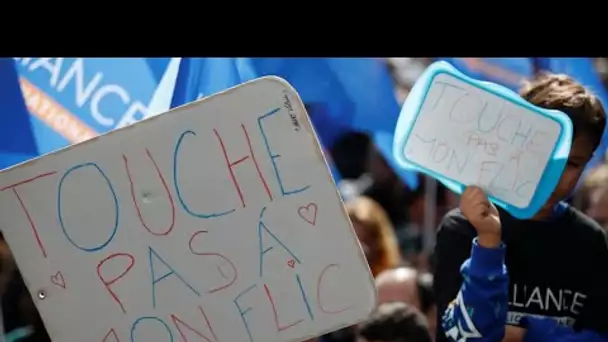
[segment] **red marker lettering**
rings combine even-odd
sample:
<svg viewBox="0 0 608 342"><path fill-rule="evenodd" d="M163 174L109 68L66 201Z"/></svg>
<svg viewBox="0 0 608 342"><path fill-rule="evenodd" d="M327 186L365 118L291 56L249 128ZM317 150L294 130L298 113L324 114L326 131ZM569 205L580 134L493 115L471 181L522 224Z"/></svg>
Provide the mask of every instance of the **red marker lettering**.
<svg viewBox="0 0 608 342"><path fill-rule="evenodd" d="M58 172L54 171L53 172L49 172L12 184L4 187L0 189L0 191L4 191L8 189L12 189L24 212L32 230L32 232L41 251L44 258L47 258L47 254L38 232L38 230L35 224L33 219L30 214L22 199L17 190L18 186L29 183L42 178L56 174Z"/></svg>
<svg viewBox="0 0 608 342"><path fill-rule="evenodd" d="M172 314L171 317L172 320L183 341L184 342L188 342L187 336L184 333L180 327L180 325L186 328L208 342L217 342L217 337L215 334L206 314L201 306L198 306L199 309L202 315L206 325L214 340L213 341L199 331L193 328L187 324L182 320L175 315Z"/></svg>
<svg viewBox="0 0 608 342"><path fill-rule="evenodd" d="M231 178L236 189L242 204L242 207L245 208L246 204L239 184L234 173L233 167L245 161L251 157L251 159L255 167L261 181L270 200L272 201L273 199L271 192L266 181L263 176L256 159L254 154L249 135L244 125L242 123L241 125L249 150L249 154L235 161L231 162L227 155L226 147L222 139L216 129L213 130L220 144Z"/></svg>
<svg viewBox="0 0 608 342"><path fill-rule="evenodd" d="M143 218L141 211L136 198L136 194L134 184L128 164L128 159L124 154L123 157L126 172L129 180L132 199L138 216L144 228L152 234L158 236L165 236L169 234L173 229L175 225L175 220L176 214L175 205L168 186L156 162L147 148L146 152L153 165L160 180L164 188L167 195L168 200L171 207L171 219L169 227L165 230L161 232L155 232L150 229Z"/></svg>
<svg viewBox="0 0 608 342"><path fill-rule="evenodd" d="M105 336L102 341L103 342L120 342L120 341L115 330L112 328Z"/></svg>
<svg viewBox="0 0 608 342"><path fill-rule="evenodd" d="M207 291L209 293L214 293L229 287L236 281L238 277L238 273L237 269L230 259L219 253L209 253L196 251L193 245L194 240L203 233L208 233L204 230L201 230L194 233L191 237L189 241L189 248L191 252L196 255L205 256L212 256L217 257L227 262L232 270L232 278L225 284L212 289ZM226 278L225 274L218 265L218 271L224 279Z"/></svg>
<svg viewBox="0 0 608 342"><path fill-rule="evenodd" d="M324 268L321 272L317 282L317 305L320 310L324 313L329 314L338 314L347 310L350 309L350 306L340 309L336 309L332 310L325 308L321 302L321 286L325 275L327 271L331 268L341 269L339 268L341 267L337 264L330 264Z"/></svg>
<svg viewBox="0 0 608 342"><path fill-rule="evenodd" d="M115 293L111 288L111 284L112 285L127 274L133 267L135 262L135 258L131 254L123 253L115 253L100 261L97 267L97 274L99 278L102 282L114 300L121 308L122 312L126 314L126 311L122 303L118 297ZM102 266L108 261L114 258L119 258L117 257L121 257L129 259L129 264L121 274L110 280L106 280L102 275L101 270Z"/></svg>
<svg viewBox="0 0 608 342"><path fill-rule="evenodd" d="M275 303L267 285L265 283L264 285L264 289L267 296L270 302L272 308L274 321L278 332L283 331L292 327L298 324L304 320L301 319L290 324L284 326L280 326L278 314Z"/></svg>

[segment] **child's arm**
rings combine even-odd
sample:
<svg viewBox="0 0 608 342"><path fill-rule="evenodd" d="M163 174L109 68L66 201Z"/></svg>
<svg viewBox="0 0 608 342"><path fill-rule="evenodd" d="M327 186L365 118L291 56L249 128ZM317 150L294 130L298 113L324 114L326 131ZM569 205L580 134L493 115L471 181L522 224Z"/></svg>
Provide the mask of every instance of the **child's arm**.
<svg viewBox="0 0 608 342"><path fill-rule="evenodd" d="M456 298L448 307L443 316L442 323L446 335L453 341L460 341L463 337L468 341L478 341L497 342L501 341L505 333L505 325L508 307L508 276L504 261L505 247L501 246L497 248L485 248L479 245L476 238L473 243L471 257L464 262L461 268L462 276L464 280Z"/></svg>
<svg viewBox="0 0 608 342"><path fill-rule="evenodd" d="M508 306L508 277L504 263L505 247L501 243L501 226L499 213L495 206L490 202L482 189L471 185L463 193L460 200L460 207L463 217L458 219L459 223L446 231L462 233L466 226L461 221L465 221L477 236L474 240L469 259L462 263L461 272L463 280L457 293L443 315L441 323L445 334L452 341L468 340L466 341L500 342L505 334L505 328ZM453 255L449 252L451 242L438 236L437 246L438 258L438 273L441 259L448 260L453 257L458 258L460 254ZM446 293L437 293L439 300ZM438 283L442 280L438 276L434 281ZM466 234L451 234L455 237Z"/></svg>
<svg viewBox="0 0 608 342"><path fill-rule="evenodd" d="M453 210L444 217L437 231L437 236L434 254L435 254L435 265L433 286L436 298L437 310L437 327L436 342L444 342L449 341L442 328L442 316L448 306L456 297L460 289L462 282L462 277L460 273L460 268L464 261L469 258L475 233L474 229L458 210Z"/></svg>

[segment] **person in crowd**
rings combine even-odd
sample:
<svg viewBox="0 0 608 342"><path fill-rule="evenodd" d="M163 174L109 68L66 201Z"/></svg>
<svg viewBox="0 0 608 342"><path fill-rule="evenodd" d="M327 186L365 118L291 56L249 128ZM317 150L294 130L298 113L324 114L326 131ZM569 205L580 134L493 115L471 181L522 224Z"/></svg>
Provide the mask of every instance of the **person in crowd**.
<svg viewBox="0 0 608 342"><path fill-rule="evenodd" d="M374 277L383 271L389 269L396 267L401 263L401 258L399 252L397 243L391 223L382 207L372 199L364 196L359 196L346 202L346 208L366 258L371 271ZM349 327L332 332L322 337L321 342L354 342L356 337L354 327Z"/></svg>
<svg viewBox="0 0 608 342"><path fill-rule="evenodd" d="M438 328L437 341L470 341L583 342L608 341L608 250L607 235L595 221L562 201L571 194L600 141L606 125L606 114L598 98L572 79L564 75L546 74L523 87L521 96L536 106L563 111L573 122L573 141L568 161L560 180L544 207L530 220L521 220L494 206L480 187L470 185L462 194L460 208L445 215L438 232L436 250L437 263L434 281L442 327Z"/></svg>
<svg viewBox="0 0 608 342"><path fill-rule="evenodd" d="M378 304L399 301L407 303L415 307L420 309L420 299L418 295L417 286L418 271L414 268L402 266L397 268L386 270L378 275L375 282L378 296Z"/></svg>
<svg viewBox="0 0 608 342"><path fill-rule="evenodd" d="M6 293L2 301L3 310L5 315L6 329L7 332L5 338L5 342L50 342L51 340L44 326L39 313L28 291L21 275L18 270L15 270L10 282Z"/></svg>
<svg viewBox="0 0 608 342"><path fill-rule="evenodd" d="M425 315L428 322L429 330L434 337L436 328L436 319L437 313L433 289L433 277L431 273L421 272L413 268L407 267L400 267L393 269L387 270L379 274L376 280L376 286L378 294L378 303L380 304L398 301L406 303L413 306L419 310Z"/></svg>
<svg viewBox="0 0 608 342"><path fill-rule="evenodd" d="M417 189L411 189L406 186L384 157L375 144L370 141L367 148L365 173L356 179L343 179L339 184L340 191L345 201L362 195L374 199L387 213L390 221L395 231L402 256L411 264L426 269L430 269L428 253L423 253L422 234L422 227L424 227L424 213L426 204L425 199L424 182L421 175ZM438 208L438 213L443 213L445 193L447 190L440 184L437 190Z"/></svg>
<svg viewBox="0 0 608 342"><path fill-rule="evenodd" d="M355 180L343 180L339 185L340 191L346 201L361 195L371 198L379 204L386 212L393 227L401 226L407 223L408 219L407 215L407 211L403 210L409 189L400 179L374 144L369 142L366 153L365 173Z"/></svg>
<svg viewBox="0 0 608 342"><path fill-rule="evenodd" d="M459 205L460 199L460 195L446 188L445 199L445 205L444 210L446 211L442 214L445 214L451 210L457 208Z"/></svg>
<svg viewBox="0 0 608 342"><path fill-rule="evenodd" d="M1 324L4 342L51 342L37 310L27 289L8 246L0 232L0 295L2 307L1 312Z"/></svg>
<svg viewBox="0 0 608 342"><path fill-rule="evenodd" d="M391 302L382 304L363 322L358 327L358 342L431 342L432 340L428 329L426 320L422 314L414 307L402 302Z"/></svg>
<svg viewBox="0 0 608 342"><path fill-rule="evenodd" d="M583 183L583 200L585 213L595 220L597 222L606 230L608 230L608 164L603 164L591 170L591 171Z"/></svg>
<svg viewBox="0 0 608 342"><path fill-rule="evenodd" d="M0 294L3 298L6 292L10 282L17 268L16 264L8 245L4 239L2 234L0 232Z"/></svg>
<svg viewBox="0 0 608 342"><path fill-rule="evenodd" d="M404 204L404 209L407 213L408 219L407 223L403 226L396 229L396 234L402 256L409 263L419 269L425 270L429 270L431 267L428 253L425 253L423 243L424 228L426 224L425 219L427 208L426 189L426 185L425 177L420 176L419 186L415 190L408 192ZM440 183L437 183L435 194L435 215L432 224L433 229L447 211L446 209L447 205L446 200L449 190Z"/></svg>
<svg viewBox="0 0 608 342"><path fill-rule="evenodd" d="M338 137L329 150L331 156L343 179L356 179L366 172L367 157L365 153L367 150L371 140L368 134L360 132L351 131L343 133L339 138Z"/></svg>
<svg viewBox="0 0 608 342"><path fill-rule="evenodd" d="M392 226L385 212L381 206L370 197L360 196L346 203L346 208L362 248L364 252L371 270L374 277L384 270L396 267L401 263L401 258Z"/></svg>
<svg viewBox="0 0 608 342"><path fill-rule="evenodd" d="M421 272L417 278L417 285L418 295L420 302L420 309L427 319L430 332L432 333L433 340L435 341L437 317L437 312L436 297L434 291L434 278L432 273L426 272Z"/></svg>

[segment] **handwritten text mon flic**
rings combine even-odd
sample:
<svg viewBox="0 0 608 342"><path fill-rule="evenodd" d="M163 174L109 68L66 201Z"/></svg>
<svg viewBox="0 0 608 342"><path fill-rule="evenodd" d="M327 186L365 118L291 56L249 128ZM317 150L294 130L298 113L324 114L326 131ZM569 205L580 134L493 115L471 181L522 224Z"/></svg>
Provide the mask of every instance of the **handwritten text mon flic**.
<svg viewBox="0 0 608 342"><path fill-rule="evenodd" d="M166 336L159 339L188 341L189 335L210 342L219 342L222 336L213 329L213 314L205 310L204 295L213 296L239 285L239 268L254 265L237 265L222 251L210 251L202 247L204 238L214 233L209 229L199 229L190 235L187 246L177 246L173 248L187 248L193 257L213 258L218 265L215 273L205 272L204 278L199 274L186 274L167 256L162 254L153 246L147 246L144 256L129 250L109 253L108 249L119 235L121 214L137 216L145 233L160 237L176 234L179 228L176 224L176 216L183 213L193 217L206 220L229 216L248 206L250 201L260 202L259 194L248 196L243 190L241 180L234 171L238 168L248 168L260 184L267 202L259 213L259 218L252 228L257 230L257 256L249 258L259 270L259 280L253 279L230 300L236 319L242 322L242 327L251 342L255 340L255 334L250 325L254 311L271 315L277 334L303 322L316 320L319 315L335 315L350 309L349 304L328 303L322 293L327 278L339 276L341 265L328 261L326 266L319 269L315 279L302 279L295 266L305 263L291 244L280 237L264 214L273 207L269 204L280 198L305 193L311 186L306 184L295 186L285 184L282 170L277 162L282 157L275 153L264 128L265 121L281 112L278 107L257 119L257 131L265 147L265 152L255 151L251 142L250 129L243 124L238 128L239 134L221 135L216 128L206 131L185 130L175 140L171 170L164 169L157 163L154 150L141 148L150 164L149 172L154 173L165 192L167 203L171 208L171 216L165 224L145 219L142 208L145 201L137 196L138 176L133 173L130 156L118 154L124 168L124 175L130 185L129 189L117 189L104 170L104 166L92 161L72 166L62 171L51 170L3 187L0 191L12 193L12 197L19 205L43 258L52 258L52 252L45 247L45 234L61 233L75 250L92 255L99 254L98 263L92 266L99 282L105 287L108 299L114 300L117 314L129 315L134 306L140 312L142 303L132 303L120 293L120 283L129 280L136 268L145 268L150 279L138 282L150 286L152 295L149 302L150 314L132 319L129 336L121 334L122 329L110 328L105 336L100 336L100 341L138 340L139 333L146 329L160 329ZM217 152L223 156L224 167L232 182L230 187L223 186L222 192L234 191L237 202L232 206L213 212L203 210L194 203L189 203L183 195L184 184L180 181L180 162L185 156L182 148L187 144L196 144L199 134L213 134L217 142ZM108 200L113 208L112 224L99 242L73 238L74 232L86 227L71 226L66 218L70 216L69 204L80 199L70 198L64 189L74 176L85 173L90 177L97 177L107 188ZM263 280L265 259L273 255L286 257L286 266L293 269L293 298L299 298L298 303L279 303L272 291L272 285ZM56 217L43 217L29 208L24 188L38 182L55 182L57 190ZM201 300L193 303L191 313L166 312L163 316L158 314L158 297L176 295L166 288L176 286L181 295L186 293ZM301 203L302 207L293 209L294 216L300 215L305 222L315 226L320 209L313 203ZM246 145L247 155L231 155L226 146L226 139L239 140ZM302 317L288 320L281 317L281 307L301 305ZM266 297L267 307L248 306L246 299L252 296ZM39 223L55 220L61 232L41 230ZM260 163L269 160L274 173L270 177L264 174ZM70 279L59 271L54 277L61 276L65 290L70 291ZM186 322L183 315L191 316L197 313L201 319L197 322ZM120 273L115 272L117 265L122 265ZM271 190L274 184L279 189L278 193ZM214 285L203 285L213 279ZM107 272L111 265L114 272Z"/></svg>
<svg viewBox="0 0 608 342"><path fill-rule="evenodd" d="M406 154L424 161L430 169L467 184L475 183L486 188L495 196L514 198L524 202L531 198L542 171L543 163L552 151L551 140L556 123L551 120L530 112L492 94L486 93L462 82L443 75L434 81L434 96L423 104L419 119L424 128L414 129L409 139Z"/></svg>

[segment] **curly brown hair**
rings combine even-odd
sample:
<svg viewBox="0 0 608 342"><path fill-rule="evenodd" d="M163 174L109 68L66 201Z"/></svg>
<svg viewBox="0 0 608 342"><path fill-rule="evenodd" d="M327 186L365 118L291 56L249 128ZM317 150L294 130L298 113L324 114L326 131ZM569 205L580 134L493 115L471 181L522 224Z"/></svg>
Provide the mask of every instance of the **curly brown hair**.
<svg viewBox="0 0 608 342"><path fill-rule="evenodd" d="M520 91L520 95L529 102L542 108L559 110L569 116L573 124L574 133L574 138L583 137L587 138L595 150L601 141L606 124L606 115L605 110L598 97L576 81L568 76L563 74L540 73L533 81L525 83Z"/></svg>

